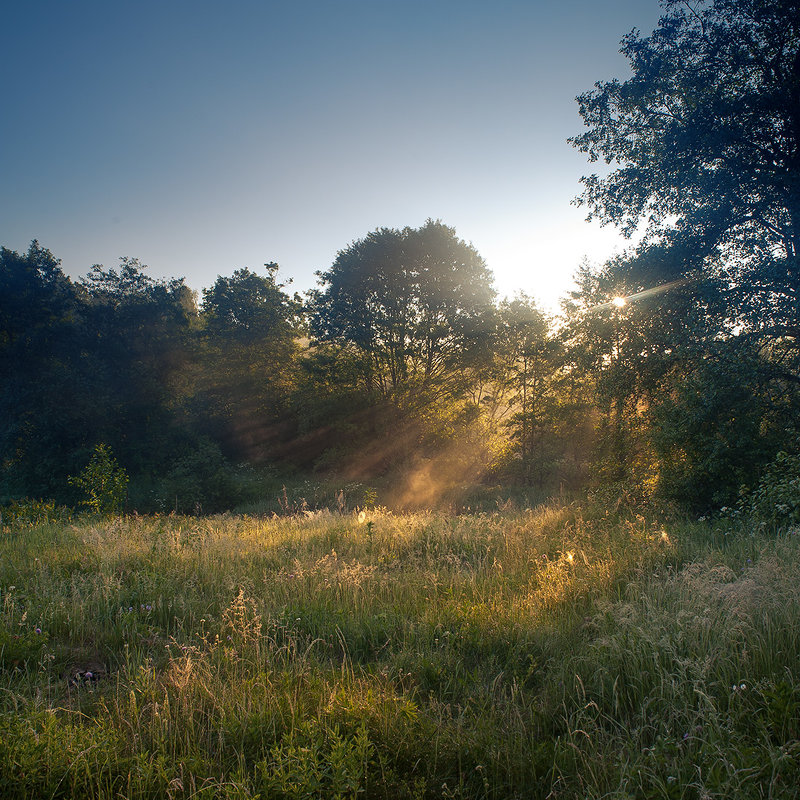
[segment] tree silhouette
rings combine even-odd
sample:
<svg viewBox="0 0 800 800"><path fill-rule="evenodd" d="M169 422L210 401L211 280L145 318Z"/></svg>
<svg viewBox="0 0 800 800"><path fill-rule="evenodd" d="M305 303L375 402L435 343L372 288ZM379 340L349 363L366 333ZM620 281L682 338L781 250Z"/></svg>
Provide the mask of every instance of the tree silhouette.
<svg viewBox="0 0 800 800"><path fill-rule="evenodd" d="M489 270L475 248L456 237L455 230L431 219L420 229L378 229L340 252L330 270L318 273L322 287L313 294L311 305L311 332L318 341L335 343L353 348L362 360L362 378L367 391L396 398L414 392L434 393L454 389L458 367L468 360L493 327L493 292Z"/></svg>

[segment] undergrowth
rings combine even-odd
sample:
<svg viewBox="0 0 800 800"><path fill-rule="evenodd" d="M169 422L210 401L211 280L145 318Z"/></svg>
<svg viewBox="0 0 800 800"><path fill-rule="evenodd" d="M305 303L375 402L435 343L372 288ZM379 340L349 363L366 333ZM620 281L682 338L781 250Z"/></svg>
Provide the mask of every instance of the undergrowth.
<svg viewBox="0 0 800 800"><path fill-rule="evenodd" d="M534 509L448 516L428 513L395 515L378 508L337 513L304 509L292 516L146 517L62 520L47 517L4 528L0 545L0 797L185 798L612 798L796 797L800 783L800 544L793 532L770 536L731 521L697 523L553 502Z"/></svg>

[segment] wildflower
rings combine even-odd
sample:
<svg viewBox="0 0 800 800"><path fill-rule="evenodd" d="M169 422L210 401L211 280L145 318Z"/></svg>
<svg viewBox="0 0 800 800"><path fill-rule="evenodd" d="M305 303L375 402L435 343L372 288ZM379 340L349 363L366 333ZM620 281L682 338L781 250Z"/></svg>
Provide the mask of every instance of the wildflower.
<svg viewBox="0 0 800 800"><path fill-rule="evenodd" d="M37 635L42 633L42 632L41 628L37 627L35 628L35 632Z"/></svg>
<svg viewBox="0 0 800 800"><path fill-rule="evenodd" d="M83 674L86 680L90 680L94 677L92 672L91 671L87 671Z"/></svg>
<svg viewBox="0 0 800 800"><path fill-rule="evenodd" d="M744 691L748 688L747 687L745 683L741 683L739 687L740 691Z"/></svg>

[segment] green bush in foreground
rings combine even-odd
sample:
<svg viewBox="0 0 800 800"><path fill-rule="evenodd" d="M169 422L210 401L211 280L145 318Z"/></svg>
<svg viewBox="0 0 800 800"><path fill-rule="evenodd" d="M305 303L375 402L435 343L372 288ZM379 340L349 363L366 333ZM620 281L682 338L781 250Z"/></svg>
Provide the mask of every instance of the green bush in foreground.
<svg viewBox="0 0 800 800"><path fill-rule="evenodd" d="M800 587L800 541L793 534L769 538L741 529L620 515L574 506L547 505L531 511L464 516L320 513L274 519L223 516L214 518L147 517L72 524L46 523L0 541L1 645L10 648L0 663L0 793L1 797L263 798L608 798L797 797L800 784Z"/></svg>

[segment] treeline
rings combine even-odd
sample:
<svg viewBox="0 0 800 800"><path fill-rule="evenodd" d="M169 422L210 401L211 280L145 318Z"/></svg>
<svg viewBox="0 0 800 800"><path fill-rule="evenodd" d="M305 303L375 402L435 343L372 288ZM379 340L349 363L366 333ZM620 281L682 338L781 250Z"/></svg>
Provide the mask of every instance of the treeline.
<svg viewBox="0 0 800 800"><path fill-rule="evenodd" d="M32 496L76 503L75 480L102 442L131 476L129 506L142 510L214 510L231 506L260 471L334 473L347 481L395 478L397 503L432 503L442 488L492 477L542 486L578 480L585 465L576 451L584 403L578 382L565 382L556 334L546 317L526 298L496 303L491 274L479 254L442 223L430 221L420 229L378 230L344 249L307 298L289 294L272 262L260 270L239 269L196 296L181 279L153 280L137 260L124 258L117 269L95 266L79 281L69 280L54 255L34 241L25 254L0 250L0 321L2 494L5 499Z"/></svg>
<svg viewBox="0 0 800 800"><path fill-rule="evenodd" d="M0 449L0 494L46 496L70 502L70 482L99 442L107 445L132 476L129 503L136 508L217 509L235 504L245 468L330 472L355 481L384 477L397 503L433 503L447 487L486 480L550 488L591 484L674 500L696 511L756 503L800 514L800 9L790 0L713 0L692 8L669 1L658 29L647 38L634 31L622 41L633 77L602 82L577 100L587 130L571 142L591 159L612 165L607 174L588 176L581 200L593 217L642 234L639 246L597 268L583 267L559 317L551 320L526 297L497 302L486 263L453 229L433 220L418 229L378 229L343 249L308 297L290 296L272 263L263 271L238 270L195 297L182 280L154 281L135 260L123 259L118 270L95 267L77 283L64 276L54 256L34 242L26 255L3 249L0 259Z"/></svg>

